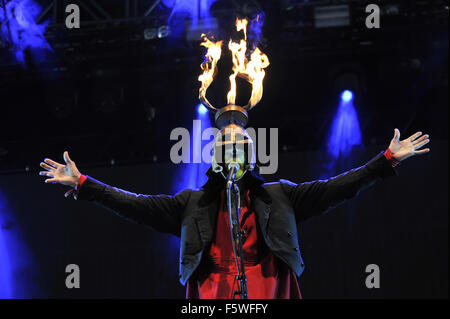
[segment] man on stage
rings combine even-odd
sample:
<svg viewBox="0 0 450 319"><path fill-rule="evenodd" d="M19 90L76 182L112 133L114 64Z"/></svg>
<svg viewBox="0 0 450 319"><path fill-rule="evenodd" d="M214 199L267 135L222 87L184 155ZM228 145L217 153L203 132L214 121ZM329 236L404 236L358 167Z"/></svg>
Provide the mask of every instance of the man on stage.
<svg viewBox="0 0 450 319"><path fill-rule="evenodd" d="M297 224L313 216L322 214L353 197L376 182L396 174L394 167L407 158L429 152L421 148L429 142L429 136L418 132L406 139L400 141L400 132L397 128L387 150L379 154L366 164L329 179L297 184L283 179L275 183L265 183L256 170L248 170L245 160L240 160L240 177L237 182L241 194L240 223L249 298L281 298L290 299L301 298L298 279L305 267L299 250ZM240 284L236 277L237 270L233 253L225 191L226 183L225 175L213 169L208 170L208 182L199 190L184 190L173 196L163 195L143 195L131 193L102 183L88 176L81 174L67 152L63 153L65 165L46 158L40 165L44 170L39 174L49 177L45 182L62 184L72 187L66 195L73 193L75 199L92 201L131 221L150 226L158 231L170 233L180 237L180 282L187 287L186 298L234 298Z"/></svg>

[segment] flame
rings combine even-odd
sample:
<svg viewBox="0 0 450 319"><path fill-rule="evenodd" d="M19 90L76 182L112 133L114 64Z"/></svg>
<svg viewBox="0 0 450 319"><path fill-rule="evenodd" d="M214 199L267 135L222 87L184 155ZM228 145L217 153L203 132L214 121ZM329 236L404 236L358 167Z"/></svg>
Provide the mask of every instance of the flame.
<svg viewBox="0 0 450 319"><path fill-rule="evenodd" d="M258 49L260 48L255 48L250 58L250 62L247 64L246 73L239 75L244 77L244 75L250 79L246 79L252 84L252 92L251 97L249 103L250 106L254 106L261 100L263 92L263 80L265 76L265 72L264 69L269 65L269 61L267 56Z"/></svg>
<svg viewBox="0 0 450 319"><path fill-rule="evenodd" d="M229 78L230 80L230 89L227 95L227 104L235 104L236 94L236 76L241 73L245 71L246 67L246 59L245 55L246 51L246 41L242 40L238 43L234 42L230 39L228 47L232 53L233 69L233 74L231 74Z"/></svg>
<svg viewBox="0 0 450 319"><path fill-rule="evenodd" d="M243 31L244 33L244 39L247 40L247 30L248 20L246 19L238 19L237 17L236 22L236 29L239 33L239 31Z"/></svg>
<svg viewBox="0 0 450 319"><path fill-rule="evenodd" d="M228 92L227 99L228 104L235 104L236 94L236 77L238 76L247 80L252 86L252 93L248 104L250 108L257 104L261 100L263 92L263 87L262 82L265 75L264 67L265 69L269 64L268 57L256 47L250 56L250 61L248 61L246 57L247 35L246 30L248 22L246 19L236 19L236 31L244 31L244 39L237 43L230 41L228 47L232 54L233 66L233 74L230 75L230 91Z"/></svg>
<svg viewBox="0 0 450 319"><path fill-rule="evenodd" d="M222 41L213 42L207 38L205 34L200 35L204 41L200 45L208 49L205 55L205 61L201 64L201 68L204 72L197 78L201 83L201 87L199 93L199 99L205 102L211 107L212 107L206 98L206 91L212 82L214 77L217 64L221 56L221 51Z"/></svg>
<svg viewBox="0 0 450 319"><path fill-rule="evenodd" d="M247 46L247 31L248 19L236 19L236 31L244 31L244 38L238 42L234 42L230 39L228 47L232 55L233 71L229 78L230 82L230 89L227 95L227 104L235 104L236 96L236 77L240 77L248 81L252 86L252 93L247 108L250 109L261 100L263 92L263 87L262 83L265 75L264 69L269 65L269 60L267 56L256 47L250 55L250 60L246 58ZM213 80L215 70L217 63L220 58L222 41L214 42L207 39L205 35L202 35L204 42L200 44L208 49L205 56L206 60L201 66L203 73L198 77L202 84L200 90L200 99L213 109L205 97L207 89Z"/></svg>

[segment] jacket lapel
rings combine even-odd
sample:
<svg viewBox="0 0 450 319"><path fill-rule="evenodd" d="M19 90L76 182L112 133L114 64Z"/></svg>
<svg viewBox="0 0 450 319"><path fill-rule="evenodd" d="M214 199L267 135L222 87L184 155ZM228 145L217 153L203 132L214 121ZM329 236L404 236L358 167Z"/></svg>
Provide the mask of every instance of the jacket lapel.
<svg viewBox="0 0 450 319"><path fill-rule="evenodd" d="M196 218L201 238L204 243L208 243L212 241L213 232L215 229L217 219L218 205L220 199L216 198L211 200L207 203L198 207L196 214Z"/></svg>

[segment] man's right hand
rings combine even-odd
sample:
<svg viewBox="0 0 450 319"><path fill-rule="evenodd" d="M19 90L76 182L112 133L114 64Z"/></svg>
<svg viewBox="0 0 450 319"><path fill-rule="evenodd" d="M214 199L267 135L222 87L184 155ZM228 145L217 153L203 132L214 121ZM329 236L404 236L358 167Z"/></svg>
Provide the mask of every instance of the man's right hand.
<svg viewBox="0 0 450 319"><path fill-rule="evenodd" d="M38 174L41 175L52 177L45 180L45 183L57 183L74 187L76 186L79 180L81 175L74 162L71 160L67 151L63 153L64 162L65 160L66 165L64 165L47 158L39 165L47 171L42 171Z"/></svg>

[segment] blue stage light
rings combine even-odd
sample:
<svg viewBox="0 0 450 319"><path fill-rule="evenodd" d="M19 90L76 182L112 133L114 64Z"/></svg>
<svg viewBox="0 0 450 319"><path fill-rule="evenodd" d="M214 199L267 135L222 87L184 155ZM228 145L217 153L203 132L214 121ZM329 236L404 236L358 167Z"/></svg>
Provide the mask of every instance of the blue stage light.
<svg viewBox="0 0 450 319"><path fill-rule="evenodd" d="M203 104L199 104L197 108L197 110L198 114L203 115L207 113L208 111L208 110Z"/></svg>
<svg viewBox="0 0 450 319"><path fill-rule="evenodd" d="M342 92L341 96L341 100L345 102L348 102L352 100L353 99L353 95L352 91L348 90L346 90Z"/></svg>
<svg viewBox="0 0 450 319"><path fill-rule="evenodd" d="M183 163L179 165L179 168L176 181L174 181L173 189L177 192L187 188L195 189L201 187L207 180L206 172L210 166L203 157L203 150L211 140L203 140L203 131L212 127L209 116L207 116L208 112L207 108L200 103L196 108L197 112L192 131L190 133L191 139L189 147L191 156L190 163Z"/></svg>
<svg viewBox="0 0 450 319"><path fill-rule="evenodd" d="M353 146L362 145L362 136L357 115L356 110L353 104L353 92L346 90L341 93L341 100L336 114L334 117L328 139L328 153L332 155L335 158L348 156Z"/></svg>
<svg viewBox="0 0 450 319"><path fill-rule="evenodd" d="M0 299L7 299L12 298L12 291L11 279L12 275L11 270L11 262L7 242L6 233L4 233L3 227L0 227ZM5 213L6 215L5 206L5 199L1 197L3 197L2 193L0 193L0 225L3 225L5 223L4 218Z"/></svg>
<svg viewBox="0 0 450 319"><path fill-rule="evenodd" d="M38 266L33 257L23 234L20 229L19 225L11 208L8 202L7 195L0 188L0 299L7 298L19 298L19 299L35 297L40 297L42 292L41 288L37 286L38 270Z"/></svg>
<svg viewBox="0 0 450 319"><path fill-rule="evenodd" d="M28 49L35 53L36 53L38 49L52 50L44 36L45 30L48 24L48 21L37 25L36 21L42 11L40 5L33 0L12 0L6 3L5 8L0 7L0 37L2 40L10 45L16 60L24 65L25 63L25 50Z"/></svg>
<svg viewBox="0 0 450 319"><path fill-rule="evenodd" d="M197 25L199 19L206 19L211 18L210 7L218 0L175 0L177 1L169 0L165 0L161 3L165 6L172 9L172 11L169 18L169 22L178 14L189 17L191 20L193 26Z"/></svg>
<svg viewBox="0 0 450 319"><path fill-rule="evenodd" d="M0 299L7 299L12 298L11 286L10 279L12 275L10 269L10 262L8 254L7 246L6 245L6 241L2 233L2 231L0 228L0 286Z"/></svg>

